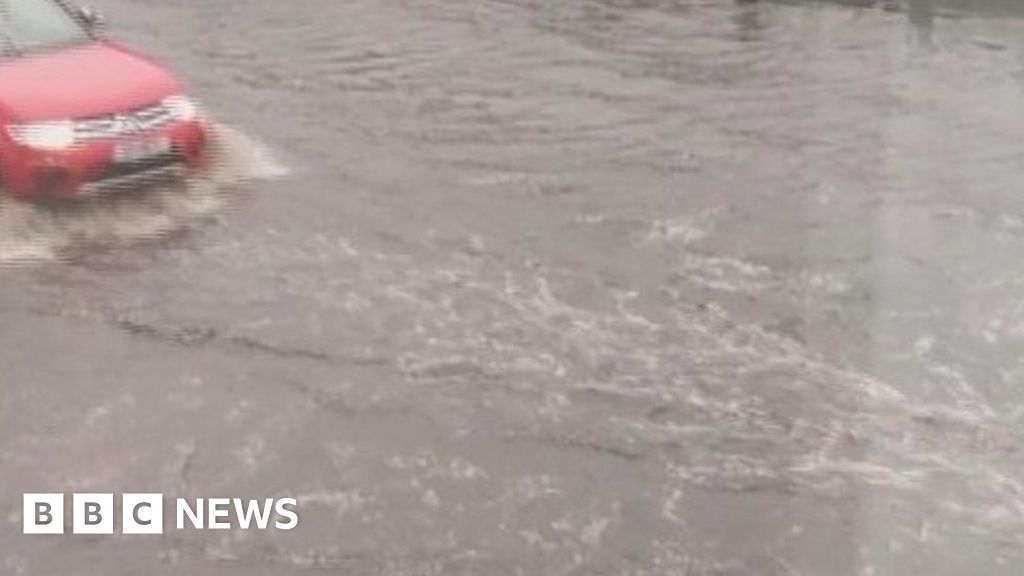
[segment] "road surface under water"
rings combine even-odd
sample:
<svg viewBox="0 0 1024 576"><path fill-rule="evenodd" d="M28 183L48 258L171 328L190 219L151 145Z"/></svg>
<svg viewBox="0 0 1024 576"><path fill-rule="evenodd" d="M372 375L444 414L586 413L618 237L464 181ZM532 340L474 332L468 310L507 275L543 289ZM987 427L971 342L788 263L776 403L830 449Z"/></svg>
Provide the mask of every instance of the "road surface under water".
<svg viewBox="0 0 1024 576"><path fill-rule="evenodd" d="M242 575L903 575L1020 574L1024 566L1024 190L1024 12L1012 2L734 2L726 0L337 0L151 2L103 0L113 33L165 60L188 79L227 137L220 173L184 187L64 210L0 203L0 572L15 576ZM302 521L295 531L170 532L162 537L22 537L21 493L48 492L162 492L171 497L299 497Z"/></svg>

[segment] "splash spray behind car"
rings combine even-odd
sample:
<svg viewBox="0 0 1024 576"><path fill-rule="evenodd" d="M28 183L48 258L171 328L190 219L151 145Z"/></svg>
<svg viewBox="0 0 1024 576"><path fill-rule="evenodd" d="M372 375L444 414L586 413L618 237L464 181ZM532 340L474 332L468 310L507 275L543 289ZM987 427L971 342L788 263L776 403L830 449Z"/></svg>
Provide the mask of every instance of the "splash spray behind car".
<svg viewBox="0 0 1024 576"><path fill-rule="evenodd" d="M193 101L185 95L177 78L152 61L98 34L98 19L91 11L73 8L59 0L0 0L0 180L5 193L20 199L85 197L120 188L123 183L201 168L208 131Z"/></svg>

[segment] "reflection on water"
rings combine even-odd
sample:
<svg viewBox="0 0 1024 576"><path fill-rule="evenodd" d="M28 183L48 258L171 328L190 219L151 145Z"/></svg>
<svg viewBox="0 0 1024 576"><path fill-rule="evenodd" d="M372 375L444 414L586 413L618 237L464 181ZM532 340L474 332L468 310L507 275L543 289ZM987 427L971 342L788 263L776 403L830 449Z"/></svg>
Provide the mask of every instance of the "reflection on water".
<svg viewBox="0 0 1024 576"><path fill-rule="evenodd" d="M923 42L930 43L935 19L933 0L909 0L908 18L910 22L918 31Z"/></svg>
<svg viewBox="0 0 1024 576"><path fill-rule="evenodd" d="M971 14L988 17L1024 17L1024 3L1014 0L932 0L928 2L938 11L943 11L955 14Z"/></svg>
<svg viewBox="0 0 1024 576"><path fill-rule="evenodd" d="M757 5L757 0L736 0L737 5L741 8L737 12L734 18L737 30L737 38L741 41L747 42L756 40L760 38L760 33L764 26L762 19L762 15Z"/></svg>

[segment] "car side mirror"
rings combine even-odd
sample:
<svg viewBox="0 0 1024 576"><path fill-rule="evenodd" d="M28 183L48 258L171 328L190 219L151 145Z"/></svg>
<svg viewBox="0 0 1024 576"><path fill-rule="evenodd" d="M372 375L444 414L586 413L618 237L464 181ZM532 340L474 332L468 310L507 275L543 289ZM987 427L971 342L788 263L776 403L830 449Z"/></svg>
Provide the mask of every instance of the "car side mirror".
<svg viewBox="0 0 1024 576"><path fill-rule="evenodd" d="M87 28L90 33L97 34L101 32L104 25L104 20L101 14L92 8L86 6L76 9L76 18Z"/></svg>

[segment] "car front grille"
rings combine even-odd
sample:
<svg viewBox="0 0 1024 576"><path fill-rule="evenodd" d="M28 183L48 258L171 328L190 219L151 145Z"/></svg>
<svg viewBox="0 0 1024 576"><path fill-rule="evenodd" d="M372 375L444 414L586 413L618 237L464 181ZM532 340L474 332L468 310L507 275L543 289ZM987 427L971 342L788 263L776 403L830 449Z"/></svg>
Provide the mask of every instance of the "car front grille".
<svg viewBox="0 0 1024 576"><path fill-rule="evenodd" d="M94 177L92 181L97 181L108 180L138 175L147 172L181 164L182 160L181 156L177 153L173 151L130 162L114 164L110 165L103 171Z"/></svg>
<svg viewBox="0 0 1024 576"><path fill-rule="evenodd" d="M148 185L184 175L186 170L180 155L172 152L151 157L142 160L112 165L95 175L79 189L79 197L96 197L140 189Z"/></svg>
<svg viewBox="0 0 1024 576"><path fill-rule="evenodd" d="M105 116L76 120L74 124L76 139L81 140L91 140L112 138L143 133L163 126L173 121L174 117L170 109L162 104L158 104L130 112L114 114Z"/></svg>

